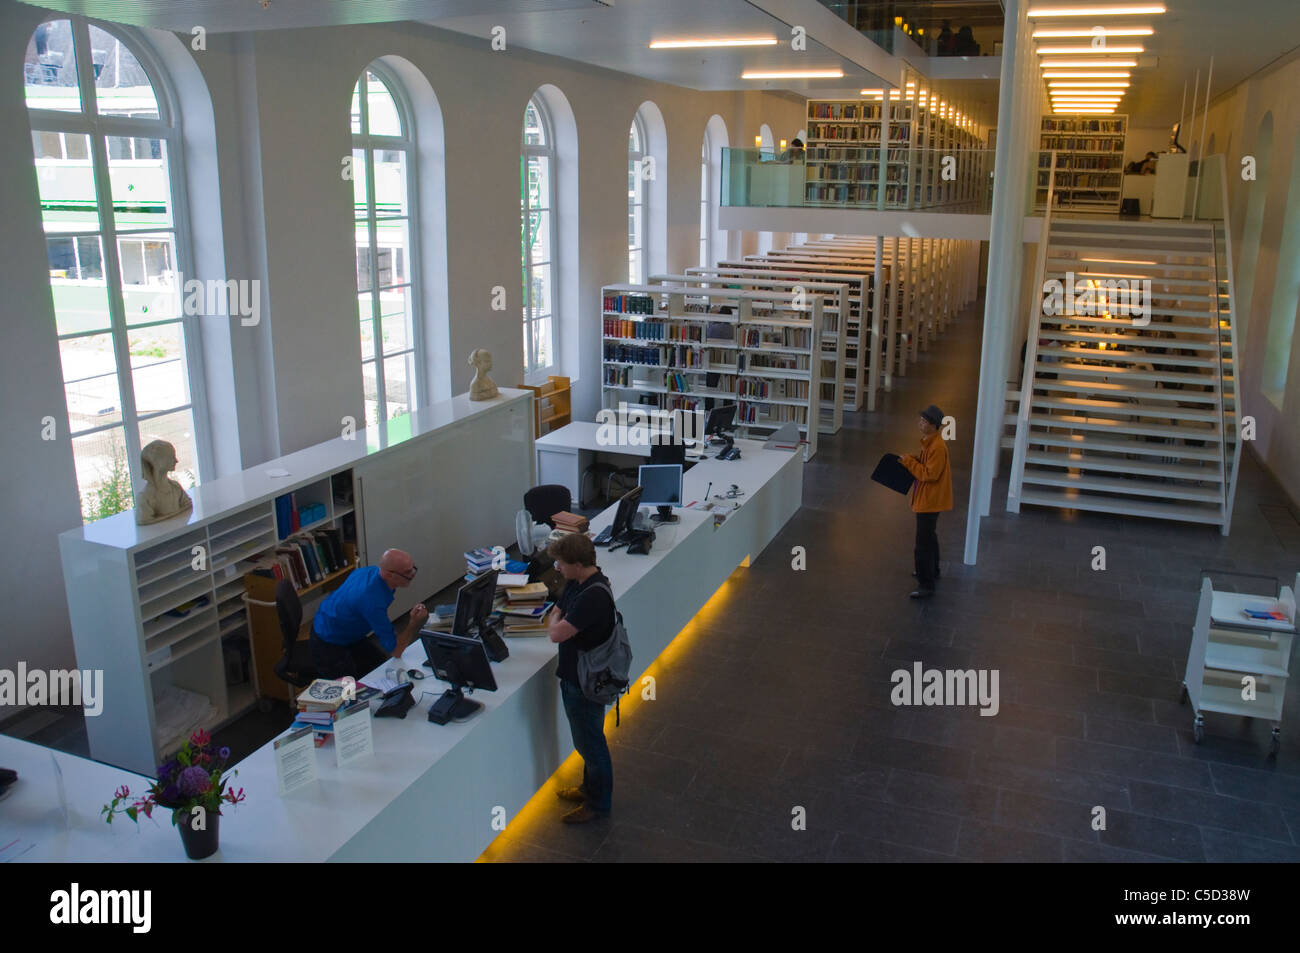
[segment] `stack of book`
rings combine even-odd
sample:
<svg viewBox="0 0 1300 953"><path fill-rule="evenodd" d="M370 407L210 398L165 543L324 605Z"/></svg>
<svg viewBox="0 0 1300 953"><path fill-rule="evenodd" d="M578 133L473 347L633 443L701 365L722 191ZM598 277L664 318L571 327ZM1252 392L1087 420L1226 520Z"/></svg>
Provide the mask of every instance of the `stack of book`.
<svg viewBox="0 0 1300 953"><path fill-rule="evenodd" d="M471 581L492 569L494 554L492 547L481 547L464 553L467 569L465 577L465 581Z"/></svg>
<svg viewBox="0 0 1300 953"><path fill-rule="evenodd" d="M430 630L450 633L453 625L456 609L456 605L454 604L437 605L431 612L423 628Z"/></svg>
<svg viewBox="0 0 1300 953"><path fill-rule="evenodd" d="M323 580L326 576L351 566L345 554L341 532L337 529L321 529L288 537L269 555L252 564L249 572L276 580L289 579L298 590Z"/></svg>
<svg viewBox="0 0 1300 953"><path fill-rule="evenodd" d="M291 728L296 729L312 727L316 746L321 746L332 736L334 728L334 720L338 710L345 702L344 691L344 682L340 680L316 679L298 696L298 711Z"/></svg>
<svg viewBox="0 0 1300 953"><path fill-rule="evenodd" d="M539 582L510 588L505 591L505 603L501 610L504 621L503 634L509 637L533 637L545 635L547 631L548 615L553 604L547 600L547 588L544 583Z"/></svg>
<svg viewBox="0 0 1300 953"><path fill-rule="evenodd" d="M562 511L553 515L552 519L557 530L567 533L585 533L588 529L588 520L584 517L566 511Z"/></svg>

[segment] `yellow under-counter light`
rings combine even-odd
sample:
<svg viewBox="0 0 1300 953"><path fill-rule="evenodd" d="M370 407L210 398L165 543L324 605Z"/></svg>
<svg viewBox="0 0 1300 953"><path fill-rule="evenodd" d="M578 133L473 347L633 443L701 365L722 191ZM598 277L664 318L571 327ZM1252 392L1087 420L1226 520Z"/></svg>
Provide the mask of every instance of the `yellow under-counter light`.
<svg viewBox="0 0 1300 953"><path fill-rule="evenodd" d="M1031 8L1026 16L1032 19L1047 19L1063 17L1096 17L1164 14L1167 8L1162 4L1062 7L1045 7Z"/></svg>

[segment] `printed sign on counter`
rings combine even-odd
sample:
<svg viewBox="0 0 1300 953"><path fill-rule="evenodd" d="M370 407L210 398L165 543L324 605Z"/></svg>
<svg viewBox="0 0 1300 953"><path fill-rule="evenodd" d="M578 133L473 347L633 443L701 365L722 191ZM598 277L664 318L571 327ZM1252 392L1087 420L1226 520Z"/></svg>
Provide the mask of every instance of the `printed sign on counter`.
<svg viewBox="0 0 1300 953"><path fill-rule="evenodd" d="M282 796L316 780L318 776L316 763L313 730L309 727L290 733L274 741L274 749L278 789L278 793Z"/></svg>
<svg viewBox="0 0 1300 953"><path fill-rule="evenodd" d="M365 701L359 701L340 709L335 718L334 725L334 740L338 766L342 767L351 762L366 755L373 754L372 720L369 703Z"/></svg>

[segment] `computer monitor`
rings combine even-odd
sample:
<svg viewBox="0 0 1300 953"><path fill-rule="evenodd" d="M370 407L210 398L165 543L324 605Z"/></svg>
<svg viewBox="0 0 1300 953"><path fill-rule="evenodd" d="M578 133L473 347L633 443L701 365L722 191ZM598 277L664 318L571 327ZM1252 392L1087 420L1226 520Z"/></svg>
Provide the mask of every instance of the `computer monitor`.
<svg viewBox="0 0 1300 953"><path fill-rule="evenodd" d="M496 593L498 572L494 570L490 570L460 588L457 595L456 610L451 633L461 636L477 637L485 626L491 612Z"/></svg>
<svg viewBox="0 0 1300 953"><path fill-rule="evenodd" d="M686 447L684 443L675 442L651 444L650 461L652 465L675 465L684 466L686 457Z"/></svg>
<svg viewBox="0 0 1300 953"><path fill-rule="evenodd" d="M480 640L453 634L422 631L421 638L431 667L436 677L452 686L429 708L428 721L439 724L466 721L484 708L483 704L464 697L464 689L496 691L497 687L485 646Z"/></svg>
<svg viewBox="0 0 1300 953"><path fill-rule="evenodd" d="M705 436L718 435L733 429L737 406L733 403L712 408L709 412L705 424Z"/></svg>
<svg viewBox="0 0 1300 953"><path fill-rule="evenodd" d="M633 520L638 508L643 491L640 485L627 492L619 501L618 506L611 529L611 539L616 541L621 539L632 526Z"/></svg>
<svg viewBox="0 0 1300 953"><path fill-rule="evenodd" d="M679 519L672 511L673 506L681 506L682 499L683 466L679 464L667 465L652 465L640 465L638 481L643 491L641 501L658 507L658 513L650 518L659 523L675 522Z"/></svg>

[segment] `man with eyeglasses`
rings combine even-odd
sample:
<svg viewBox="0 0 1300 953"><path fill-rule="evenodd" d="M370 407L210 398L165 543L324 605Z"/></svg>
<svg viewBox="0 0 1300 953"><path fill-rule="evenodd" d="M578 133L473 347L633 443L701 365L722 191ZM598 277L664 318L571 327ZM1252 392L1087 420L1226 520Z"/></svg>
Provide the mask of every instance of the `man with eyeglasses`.
<svg viewBox="0 0 1300 953"><path fill-rule="evenodd" d="M378 566L359 567L353 571L339 588L325 598L317 610L312 625L311 652L319 677L333 679L349 676L358 679L392 659L400 658L403 652L417 637L429 614L424 604L416 604L410 611L408 625L398 636L387 613L397 589L407 587L415 577L417 569L408 553L397 549L384 551ZM373 632L378 645L367 637Z"/></svg>

